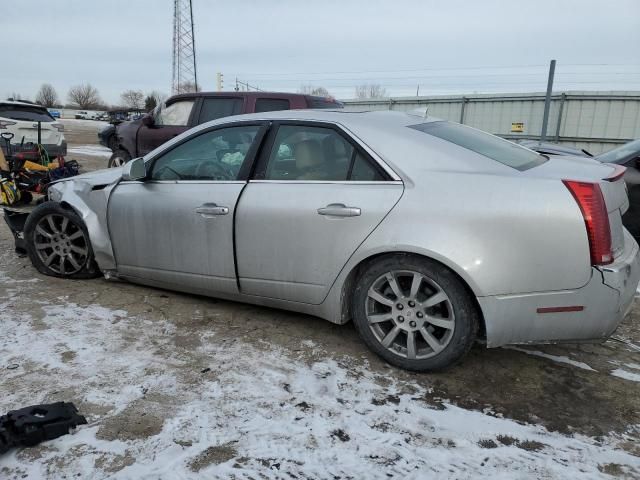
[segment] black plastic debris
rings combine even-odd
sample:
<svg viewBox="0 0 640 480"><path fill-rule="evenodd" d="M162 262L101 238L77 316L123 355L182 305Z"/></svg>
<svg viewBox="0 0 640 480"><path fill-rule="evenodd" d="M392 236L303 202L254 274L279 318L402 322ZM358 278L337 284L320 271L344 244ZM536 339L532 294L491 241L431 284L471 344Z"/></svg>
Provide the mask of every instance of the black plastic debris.
<svg viewBox="0 0 640 480"><path fill-rule="evenodd" d="M44 441L54 439L69 433L70 429L87 423L86 418L79 414L73 403L59 402L55 403L30 406L22 409L11 411L0 417L0 454L5 452L14 447L25 446L33 446Z"/></svg>

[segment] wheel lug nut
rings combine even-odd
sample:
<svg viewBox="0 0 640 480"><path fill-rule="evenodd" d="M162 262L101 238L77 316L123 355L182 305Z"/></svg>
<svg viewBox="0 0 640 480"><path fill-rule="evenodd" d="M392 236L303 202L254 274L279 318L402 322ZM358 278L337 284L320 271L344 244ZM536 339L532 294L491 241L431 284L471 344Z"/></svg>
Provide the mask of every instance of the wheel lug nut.
<svg viewBox="0 0 640 480"><path fill-rule="evenodd" d="M401 310L405 307L400 303L399 302L396 306L396 308L399 310Z"/></svg>
<svg viewBox="0 0 640 480"><path fill-rule="evenodd" d="M404 317L402 316L398 316L397 318L398 322L402 323L403 321L404 323Z"/></svg>
<svg viewBox="0 0 640 480"><path fill-rule="evenodd" d="M416 323L415 321L411 321L409 325L410 325L410 327L414 328L416 327Z"/></svg>
<svg viewBox="0 0 640 480"><path fill-rule="evenodd" d="M411 301L408 302L409 307L413 308L414 306L415 308L415 302Z"/></svg>
<svg viewBox="0 0 640 480"><path fill-rule="evenodd" d="M423 318L423 313L421 312L417 312L417 314L416 314L418 318Z"/></svg>

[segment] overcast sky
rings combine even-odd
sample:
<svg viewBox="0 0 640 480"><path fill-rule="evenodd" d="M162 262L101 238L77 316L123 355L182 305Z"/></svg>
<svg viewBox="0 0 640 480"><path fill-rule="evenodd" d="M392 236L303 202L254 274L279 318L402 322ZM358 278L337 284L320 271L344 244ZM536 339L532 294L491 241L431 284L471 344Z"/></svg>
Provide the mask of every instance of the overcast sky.
<svg viewBox="0 0 640 480"><path fill-rule="evenodd" d="M193 0L199 83L207 90L215 90L216 72L223 72L225 90L231 90L235 77L268 90L297 91L302 84L322 85L338 98L352 98L355 85L370 82L382 84L390 95L414 95L419 84L421 95L455 93L545 91L548 60L558 59L555 90L640 90L640 0L486 0L480 1L378 0ZM69 87L86 81L96 86L105 102L118 103L121 91L128 89L171 91L173 0L0 0L0 44L3 50L0 65L0 99L14 92L32 99L42 82L51 82L64 102Z"/></svg>

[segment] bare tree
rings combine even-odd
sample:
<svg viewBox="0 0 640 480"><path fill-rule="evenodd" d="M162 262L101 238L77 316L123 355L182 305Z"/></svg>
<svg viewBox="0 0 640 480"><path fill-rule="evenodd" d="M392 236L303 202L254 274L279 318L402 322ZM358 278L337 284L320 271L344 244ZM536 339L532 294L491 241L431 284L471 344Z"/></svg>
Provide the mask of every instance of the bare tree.
<svg viewBox="0 0 640 480"><path fill-rule="evenodd" d="M378 84L363 84L355 87L355 97L359 99L369 99L386 98L387 96L385 88Z"/></svg>
<svg viewBox="0 0 640 480"><path fill-rule="evenodd" d="M144 104L144 95L142 91L138 90L125 90L121 95L121 100L124 106L132 109L139 110L143 108Z"/></svg>
<svg viewBox="0 0 640 480"><path fill-rule="evenodd" d="M328 91L325 87L320 86L306 85L301 85L298 92L303 94L310 95L318 96L329 97L330 95Z"/></svg>
<svg viewBox="0 0 640 480"><path fill-rule="evenodd" d="M88 109L95 108L101 105L102 103L97 89L88 83L81 85L71 87L68 93L68 98L71 103L72 104L82 109Z"/></svg>
<svg viewBox="0 0 640 480"><path fill-rule="evenodd" d="M45 83L40 88L36 96L35 101L39 104L48 108L56 106L58 103L58 96L56 91L51 84Z"/></svg>
<svg viewBox="0 0 640 480"><path fill-rule="evenodd" d="M8 100L13 101L27 101L27 99L21 95L21 94L14 91L7 97Z"/></svg>

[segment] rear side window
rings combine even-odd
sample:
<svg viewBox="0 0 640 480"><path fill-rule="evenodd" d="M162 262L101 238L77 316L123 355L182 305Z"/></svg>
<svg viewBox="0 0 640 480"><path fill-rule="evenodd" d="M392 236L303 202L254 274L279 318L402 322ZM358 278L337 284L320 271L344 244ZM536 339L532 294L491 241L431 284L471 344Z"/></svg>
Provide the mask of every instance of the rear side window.
<svg viewBox="0 0 640 480"><path fill-rule="evenodd" d="M509 167L522 171L535 167L545 162L546 158L530 150L498 137L466 126L442 121L414 125L409 128L432 135L487 157Z"/></svg>
<svg viewBox="0 0 640 480"><path fill-rule="evenodd" d="M308 107L312 109L330 109L343 108L343 104L333 99L325 97L309 96L307 98L306 96Z"/></svg>
<svg viewBox="0 0 640 480"><path fill-rule="evenodd" d="M243 101L241 98L204 98L198 123L202 123L213 120L242 113Z"/></svg>
<svg viewBox="0 0 640 480"><path fill-rule="evenodd" d="M290 103L288 99L266 98L257 98L255 105L255 112L258 113L271 111L288 110L290 109Z"/></svg>
<svg viewBox="0 0 640 480"><path fill-rule="evenodd" d="M50 115L46 109L27 105L23 106L17 105L0 105L0 117L21 121L46 122L55 122L54 118Z"/></svg>

